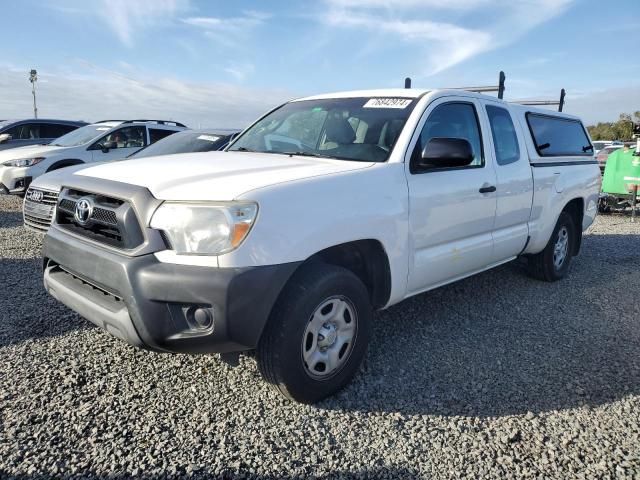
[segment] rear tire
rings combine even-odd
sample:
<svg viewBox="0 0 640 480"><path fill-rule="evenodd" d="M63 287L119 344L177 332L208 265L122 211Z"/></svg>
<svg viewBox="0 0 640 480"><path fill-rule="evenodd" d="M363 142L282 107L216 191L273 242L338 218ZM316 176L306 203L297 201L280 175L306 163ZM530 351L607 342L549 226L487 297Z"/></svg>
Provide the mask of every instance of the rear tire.
<svg viewBox="0 0 640 480"><path fill-rule="evenodd" d="M565 277L568 271L571 260L577 239L575 226L572 218L567 212L563 211L560 215L552 234L544 250L537 254L528 257L529 272L531 276L537 279L549 282L557 281Z"/></svg>
<svg viewBox="0 0 640 480"><path fill-rule="evenodd" d="M288 283L275 306L257 349L257 364L263 378L285 397L301 403L314 403L336 392L345 386L357 372L364 358L369 340L372 315L372 309L368 291L360 279L350 271L342 267L320 263L313 263L300 268Z"/></svg>

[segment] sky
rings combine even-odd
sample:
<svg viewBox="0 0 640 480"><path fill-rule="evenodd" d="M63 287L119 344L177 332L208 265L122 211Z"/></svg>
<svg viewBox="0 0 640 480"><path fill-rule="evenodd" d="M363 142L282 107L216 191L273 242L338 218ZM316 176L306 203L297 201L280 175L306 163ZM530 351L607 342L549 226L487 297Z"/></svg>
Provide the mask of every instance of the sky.
<svg viewBox="0 0 640 480"><path fill-rule="evenodd" d="M411 77L415 88L457 87L496 84L500 69L507 73L505 99L557 99L561 87L567 90L565 111L581 116L587 124L616 120L620 113L640 110L640 0L315 0L311 1L205 0L0 0L0 118L23 118L33 116L29 69L38 69L37 94L39 117L96 121L103 119L154 118L177 120L193 127L242 128L266 111L291 98L334 91L403 86L405 76Z"/></svg>

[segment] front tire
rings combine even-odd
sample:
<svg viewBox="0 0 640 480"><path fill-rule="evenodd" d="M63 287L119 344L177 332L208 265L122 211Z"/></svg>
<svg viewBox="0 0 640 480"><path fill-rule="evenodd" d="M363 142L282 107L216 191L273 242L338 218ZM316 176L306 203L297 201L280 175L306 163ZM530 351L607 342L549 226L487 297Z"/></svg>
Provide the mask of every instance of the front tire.
<svg viewBox="0 0 640 480"><path fill-rule="evenodd" d="M559 280L565 277L568 271L574 250L576 239L576 228L572 218L568 213L563 211L560 215L550 239L543 251L529 257L529 271L531 276L540 280L551 282Z"/></svg>
<svg viewBox="0 0 640 480"><path fill-rule="evenodd" d="M320 263L313 263L304 266L292 277L275 306L257 349L257 363L263 378L287 398L302 403L314 403L336 392L345 386L357 372L364 358L369 340L372 317L372 309L367 289L360 279L350 271L342 267Z"/></svg>

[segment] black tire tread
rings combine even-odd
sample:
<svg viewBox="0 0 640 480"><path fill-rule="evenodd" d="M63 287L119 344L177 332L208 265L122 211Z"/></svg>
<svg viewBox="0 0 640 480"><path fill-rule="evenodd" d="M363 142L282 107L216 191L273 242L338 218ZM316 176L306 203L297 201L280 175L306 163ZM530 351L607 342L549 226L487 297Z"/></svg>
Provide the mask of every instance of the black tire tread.
<svg viewBox="0 0 640 480"><path fill-rule="evenodd" d="M549 240L544 250L536 254L529 256L528 261L528 269L530 276L541 281L552 282L556 281L563 277L564 273L560 276L554 270L550 256L554 247L555 239L558 231L563 224L568 224L570 233L570 242L568 256L565 261L567 266L565 272L571 260L574 249L576 231L573 219L569 213L563 211L560 215Z"/></svg>
<svg viewBox="0 0 640 480"><path fill-rule="evenodd" d="M284 365L276 344L282 344L286 336L286 329L282 327L282 322L294 317L294 310L298 306L296 300L306 295L313 286L325 281L329 277L348 276L368 296L368 292L358 277L349 270L339 266L317 262L302 266L295 273L281 294L272 312L268 323L261 337L256 353L256 358L259 371L267 383L276 391L290 400L305 403L312 403L318 399L302 396L291 391L287 386L282 374L288 366Z"/></svg>

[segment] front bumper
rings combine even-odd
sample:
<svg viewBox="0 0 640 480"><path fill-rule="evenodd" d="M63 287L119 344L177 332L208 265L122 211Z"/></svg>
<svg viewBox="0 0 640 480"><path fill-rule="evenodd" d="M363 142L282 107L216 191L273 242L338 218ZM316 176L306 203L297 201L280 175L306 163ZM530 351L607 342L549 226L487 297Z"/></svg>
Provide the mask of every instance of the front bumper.
<svg viewBox="0 0 640 480"><path fill-rule="evenodd" d="M159 262L153 254L130 257L106 250L66 234L55 225L49 230L44 242L44 286L51 295L93 323L133 345L159 351L186 353L223 353L253 349L257 346L261 334L279 294L299 263L243 268L219 268L178 265ZM208 312L213 324L206 328L194 322L193 313L197 309Z"/></svg>
<svg viewBox="0 0 640 480"><path fill-rule="evenodd" d="M25 193L33 178L29 171L29 167L14 167L0 166L0 182L3 193L18 194Z"/></svg>

